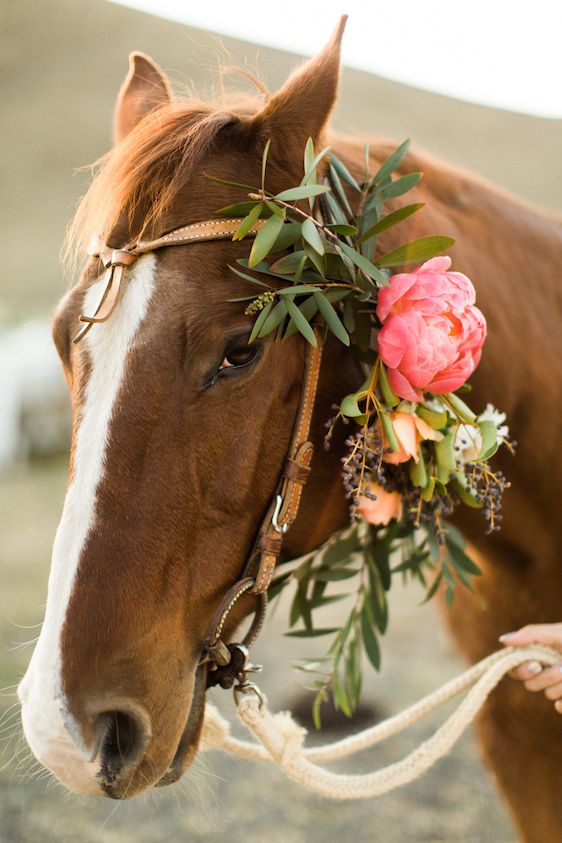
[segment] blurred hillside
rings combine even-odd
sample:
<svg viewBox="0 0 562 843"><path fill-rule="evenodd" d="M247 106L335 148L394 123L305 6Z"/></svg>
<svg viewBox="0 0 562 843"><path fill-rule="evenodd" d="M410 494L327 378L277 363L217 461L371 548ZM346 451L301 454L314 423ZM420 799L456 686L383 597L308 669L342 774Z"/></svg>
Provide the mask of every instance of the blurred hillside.
<svg viewBox="0 0 562 843"><path fill-rule="evenodd" d="M215 81L219 60L256 69L272 90L279 86L297 60L296 56L205 33L98 0L25 0L0 5L0 61L3 153L0 174L5 196L0 212L2 239L2 281L0 289L0 326L49 312L65 286L57 255L72 208L87 184L87 170L75 175L76 169L95 160L109 145L113 101L127 69L127 55L133 48L149 52L180 84L192 80L200 90L208 90ZM562 121L551 121L475 106L402 86L360 72L345 70L335 125L346 132L383 134L400 140L407 136L437 154L467 166L531 200L562 210L562 170L559 153L562 145ZM320 30L327 36L332 22L322 19Z"/></svg>

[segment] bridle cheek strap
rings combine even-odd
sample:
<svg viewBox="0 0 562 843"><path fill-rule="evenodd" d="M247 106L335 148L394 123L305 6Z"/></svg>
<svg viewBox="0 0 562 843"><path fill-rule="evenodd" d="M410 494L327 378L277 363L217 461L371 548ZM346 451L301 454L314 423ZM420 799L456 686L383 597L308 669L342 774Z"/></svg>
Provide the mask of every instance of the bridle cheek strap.
<svg viewBox="0 0 562 843"><path fill-rule="evenodd" d="M322 339L319 327L314 327L316 346L307 343L304 376L299 405L288 453L275 494L262 524L244 572L244 576L250 576L255 580L251 593L262 594L268 589L281 552L285 535L294 522L298 513L303 490L310 474L314 447L309 438L310 430L318 383L322 353Z"/></svg>
<svg viewBox="0 0 562 843"><path fill-rule="evenodd" d="M318 384L322 352L322 335L319 326L314 325L315 345L306 343L304 375L298 409L287 455L274 495L267 510L240 579L230 588L216 610L211 623L202 661L208 664L208 686L219 684L223 687L230 687L238 680L238 692L254 686L246 680L246 674L254 669L247 661L248 647L255 641L263 625L267 604L267 592L282 550L285 535L297 517L304 487L309 477L314 449L309 437ZM242 218L220 218L183 226L151 241L141 241L121 249L112 249L97 237L90 243L89 254L101 261L106 270L104 290L92 316L81 314L80 319L84 326L73 340L77 344L96 324L105 322L112 315L121 299L127 272L139 257L162 248L212 240L231 239L242 222ZM239 599L247 594L257 595L257 605L250 629L240 644L225 644L222 638L228 618ZM259 218L247 233L254 237L266 222Z"/></svg>
<svg viewBox="0 0 562 843"><path fill-rule="evenodd" d="M229 590L219 605L211 622L203 660L209 664L207 686L219 685L224 688L231 688L237 681L239 693L246 688L257 689L245 675L257 668L248 664L248 649L255 641L263 627L267 606L267 592L282 550L284 538L297 516L303 490L310 474L314 447L309 437L318 384L322 352L322 335L318 325L314 327L316 346L307 343L304 373L299 404L287 456L274 494L261 525L241 577ZM248 594L256 594L257 601L254 616L249 630L240 644L226 644L222 637L229 616L239 599Z"/></svg>

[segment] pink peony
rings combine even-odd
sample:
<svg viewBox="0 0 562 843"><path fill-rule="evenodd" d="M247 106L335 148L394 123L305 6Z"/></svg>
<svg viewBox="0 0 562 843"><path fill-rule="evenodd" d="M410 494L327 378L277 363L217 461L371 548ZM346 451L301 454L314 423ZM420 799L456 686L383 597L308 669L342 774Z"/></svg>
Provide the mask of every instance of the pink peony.
<svg viewBox="0 0 562 843"><path fill-rule="evenodd" d="M378 335L378 348L381 358L388 368L388 378L395 393L404 399L418 402L423 400L422 390L437 393L451 392L463 385L477 367L486 335L486 320L475 304L475 292L472 282L462 273L447 271L451 264L451 258L444 256L428 260L413 272L398 274L390 278L390 287L380 289L377 310L377 314L383 326Z"/></svg>

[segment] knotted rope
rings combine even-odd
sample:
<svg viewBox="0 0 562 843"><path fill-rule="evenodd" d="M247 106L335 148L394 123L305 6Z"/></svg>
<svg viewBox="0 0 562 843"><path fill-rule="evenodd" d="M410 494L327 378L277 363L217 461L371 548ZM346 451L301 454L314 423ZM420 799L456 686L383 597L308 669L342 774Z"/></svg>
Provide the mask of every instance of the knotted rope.
<svg viewBox="0 0 562 843"><path fill-rule="evenodd" d="M213 706L207 706L201 749L220 749L249 760L270 761L280 767L288 777L322 796L340 800L368 798L384 794L416 779L449 751L473 720L491 692L509 671L527 661L535 660L547 666L560 662L561 654L549 647L531 646L523 648L507 648L491 655L399 714L361 732L331 744L315 748L304 748L306 730L295 722L289 712L270 713L265 698L262 707L257 696L250 694L241 697L237 709L240 720L260 743L251 743L232 737L228 723ZM404 730L456 695L468 690L467 694L456 710L430 738L401 760L375 772L363 774L336 774L321 767L315 762L324 762L346 757L368 748Z"/></svg>

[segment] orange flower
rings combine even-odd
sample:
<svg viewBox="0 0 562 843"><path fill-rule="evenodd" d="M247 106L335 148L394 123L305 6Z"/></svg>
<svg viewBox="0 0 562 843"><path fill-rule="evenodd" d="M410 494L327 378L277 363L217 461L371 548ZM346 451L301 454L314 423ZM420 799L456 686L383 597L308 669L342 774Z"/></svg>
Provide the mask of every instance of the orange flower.
<svg viewBox="0 0 562 843"><path fill-rule="evenodd" d="M419 443L424 440L442 441L443 435L434 429L422 419L415 415L401 412L392 412L390 416L400 449L396 451L392 451L383 455L383 461L388 463L395 464L406 462L412 457L416 463L419 461L418 450ZM386 450L389 446L388 440L383 435L383 446Z"/></svg>
<svg viewBox="0 0 562 843"><path fill-rule="evenodd" d="M394 518L399 519L402 514L402 501L398 492L388 492L378 484L370 483L367 486L367 491L375 495L377 499L373 500L363 495L359 497L356 509L356 514L372 524L385 526Z"/></svg>

